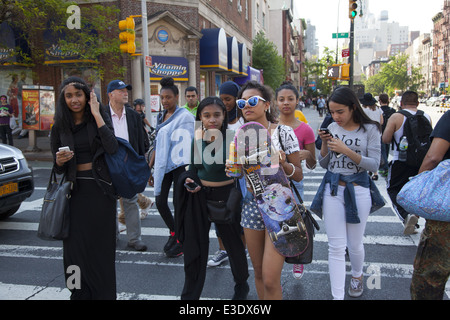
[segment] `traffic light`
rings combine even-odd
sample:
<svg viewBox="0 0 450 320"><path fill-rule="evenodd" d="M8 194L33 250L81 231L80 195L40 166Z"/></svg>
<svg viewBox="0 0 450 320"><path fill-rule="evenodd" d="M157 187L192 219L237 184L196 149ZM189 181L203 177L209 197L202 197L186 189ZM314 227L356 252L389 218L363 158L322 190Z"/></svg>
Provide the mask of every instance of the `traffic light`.
<svg viewBox="0 0 450 320"><path fill-rule="evenodd" d="M124 32L121 32L119 35L120 40L123 42L120 46L120 50L124 53L134 54L136 52L135 35L135 23L133 18L132 17L128 17L124 20L119 21L119 29Z"/></svg>
<svg viewBox="0 0 450 320"><path fill-rule="evenodd" d="M357 10L358 6L357 4L357 0L349 0L349 18L352 20L354 20L357 15Z"/></svg>
<svg viewBox="0 0 450 320"><path fill-rule="evenodd" d="M350 64L343 64L341 67L341 80L346 80L350 79Z"/></svg>

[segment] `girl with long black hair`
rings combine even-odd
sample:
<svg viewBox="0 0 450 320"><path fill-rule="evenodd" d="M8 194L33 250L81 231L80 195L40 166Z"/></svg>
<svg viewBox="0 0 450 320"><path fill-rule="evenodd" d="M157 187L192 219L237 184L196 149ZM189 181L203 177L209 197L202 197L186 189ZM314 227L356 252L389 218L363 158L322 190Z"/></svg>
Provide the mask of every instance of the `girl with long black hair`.
<svg viewBox="0 0 450 320"><path fill-rule="evenodd" d="M329 245L329 268L332 294L334 299L339 300L344 299L344 292L346 271L345 258L346 246L350 257L352 278L348 292L351 297L360 297L363 291L363 275L364 253L363 238L366 224L369 213L384 205L384 201L373 182L369 177L368 171L374 172L378 169L381 150L380 146L381 130L379 123L372 120L365 114L355 93L347 87L340 87L334 91L328 101L328 109L335 121L328 126L328 132L320 130L319 134L322 140L322 145L319 155L319 163L327 171L310 208L314 212L320 217L324 219Z"/></svg>
<svg viewBox="0 0 450 320"><path fill-rule="evenodd" d="M225 170L225 163L228 156L226 143L227 113L225 105L219 97L207 97L200 102L197 111L196 119L201 122L201 127L197 128L192 143L190 172L184 180L186 184L193 183L195 178L199 183L193 191L186 187L186 191L197 196L210 200L227 202L231 191L235 186L234 179L227 176ZM205 215L200 215L201 207L197 208L191 200L191 207L185 210L195 212L195 218L189 220L188 216L184 215L185 240L183 244L185 263L185 283L181 298L191 300L200 298L206 275L206 270L208 251L208 242L210 223ZM225 248L229 256L230 265L235 283L233 299L239 300L246 299L249 289L247 282L248 274L248 265L244 245L241 239L240 212L234 212L235 216L232 222L227 224L215 223L216 227L220 234ZM205 245L199 249L197 245L198 241L192 239L204 238ZM197 232L190 227L195 224ZM206 227L199 229L199 224ZM201 219L195 223L194 219ZM198 262L193 264L193 259ZM192 264L195 268L190 269Z"/></svg>
<svg viewBox="0 0 450 320"><path fill-rule="evenodd" d="M70 226L69 237L63 241L64 273L67 279L71 274L66 272L69 266L78 266L81 277L81 283L79 288L71 289L71 299L116 299L115 253L116 245L116 200L109 173L104 157L105 152L112 154L117 151L118 145L112 126L107 116L101 108L94 91L90 91L85 81L77 77L70 77L63 81L55 113L55 121L51 131L51 149L54 159L54 170L59 174L65 174L66 179L73 182L74 186L70 200ZM59 151L59 147L70 147L70 151Z"/></svg>

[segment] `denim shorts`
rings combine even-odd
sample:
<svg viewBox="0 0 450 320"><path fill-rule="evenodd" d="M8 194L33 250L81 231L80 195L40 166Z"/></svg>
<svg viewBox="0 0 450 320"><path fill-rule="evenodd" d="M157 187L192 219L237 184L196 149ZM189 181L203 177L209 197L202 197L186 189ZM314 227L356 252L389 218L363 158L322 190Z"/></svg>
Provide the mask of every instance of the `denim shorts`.
<svg viewBox="0 0 450 320"><path fill-rule="evenodd" d="M255 200L253 196L250 192L248 192L243 200L242 212L241 221L241 227L254 230L265 230L265 225L261 214Z"/></svg>

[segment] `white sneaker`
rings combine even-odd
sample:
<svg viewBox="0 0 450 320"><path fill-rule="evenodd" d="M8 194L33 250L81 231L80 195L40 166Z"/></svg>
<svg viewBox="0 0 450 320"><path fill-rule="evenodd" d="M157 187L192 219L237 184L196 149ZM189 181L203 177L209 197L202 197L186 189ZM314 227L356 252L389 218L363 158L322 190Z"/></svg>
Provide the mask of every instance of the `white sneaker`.
<svg viewBox="0 0 450 320"><path fill-rule="evenodd" d="M304 272L304 268L303 264L294 264L292 274L293 272L293 277L298 280L300 280L303 276Z"/></svg>
<svg viewBox="0 0 450 320"><path fill-rule="evenodd" d="M359 297L362 295L363 291L363 278L361 275L361 278L356 278L352 277L350 282L350 286L348 290L348 293L350 297L355 297L353 298Z"/></svg>
<svg viewBox="0 0 450 320"><path fill-rule="evenodd" d="M148 210L146 209L141 209L140 214L140 218L141 220L146 218L148 215Z"/></svg>
<svg viewBox="0 0 450 320"><path fill-rule="evenodd" d="M226 251L218 250L212 258L208 261L207 265L211 267L217 266L226 261L227 259L228 261L228 255Z"/></svg>
<svg viewBox="0 0 450 320"><path fill-rule="evenodd" d="M120 222L119 221L118 226L119 233L126 231L126 229L127 229L125 224L123 224Z"/></svg>
<svg viewBox="0 0 450 320"><path fill-rule="evenodd" d="M405 235L409 235L417 233L416 229L416 225L418 221L418 217L417 216L412 214L408 214L404 224L404 230L403 234Z"/></svg>

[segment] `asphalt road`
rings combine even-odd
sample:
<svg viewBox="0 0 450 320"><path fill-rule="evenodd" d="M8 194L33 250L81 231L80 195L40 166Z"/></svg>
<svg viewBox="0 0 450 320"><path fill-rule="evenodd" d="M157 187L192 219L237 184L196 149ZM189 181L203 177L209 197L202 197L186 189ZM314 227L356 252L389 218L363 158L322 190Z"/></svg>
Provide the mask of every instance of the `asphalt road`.
<svg viewBox="0 0 450 320"><path fill-rule="evenodd" d="M61 242L56 241L43 241L36 236L42 200L50 172L50 162L31 162L35 175L35 193L23 203L18 213L0 223L0 300L68 300L69 292L65 287ZM385 207L370 215L366 230L364 241L366 254L365 261L365 290L363 296L356 299L346 296L348 300L410 300L409 288L413 269L412 265L420 235L404 236L402 224L392 210L384 179L375 182L388 203ZM128 248L125 234L121 232L117 248L116 260L117 276L117 297L121 300L178 300L183 286L183 257L167 258L161 251L168 237L168 231L157 211L154 207L148 217L142 220L142 230L143 240L148 246L147 252L136 252ZM305 267L305 274L301 280L295 280L292 276L292 265L285 264L281 278L284 300L332 300L328 271L327 252L328 248L326 232L322 221L318 220L321 230L316 234L314 244L314 261ZM218 267L208 268L206 281L201 299L226 300L233 296L233 282L228 262ZM305 205L309 205L313 198L325 171L321 168L305 174ZM303 109L312 128L316 131L322 121L315 110ZM257 296L254 286L253 270L249 259L250 275L249 281L250 287L249 299L256 300ZM210 233L210 256L219 248L213 229ZM144 193L153 199L153 188L148 187ZM418 223L423 227L425 221L421 219ZM351 270L347 260L347 272ZM447 301L450 293L447 285Z"/></svg>

